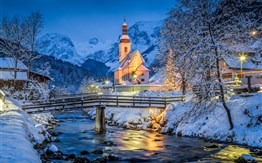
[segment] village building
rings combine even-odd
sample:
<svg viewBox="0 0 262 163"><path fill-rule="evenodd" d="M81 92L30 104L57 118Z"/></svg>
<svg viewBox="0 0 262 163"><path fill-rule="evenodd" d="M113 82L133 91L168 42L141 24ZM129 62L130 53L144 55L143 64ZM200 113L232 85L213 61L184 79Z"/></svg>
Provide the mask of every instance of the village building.
<svg viewBox="0 0 262 163"><path fill-rule="evenodd" d="M240 52L242 53L237 53L233 55L224 58L220 60L220 64L223 81L227 82L228 81L234 81L238 80L242 82L240 83L245 85L248 84L248 78L250 78L251 85L257 84L261 84L262 86L262 58L261 54L256 54L252 52L244 52L246 53Z"/></svg>
<svg viewBox="0 0 262 163"><path fill-rule="evenodd" d="M22 61L18 60L17 63L16 63L14 58L8 57L0 57L0 88L5 87L9 87L13 85L15 81L15 83L18 88L22 89L25 83L29 81L34 81L39 83L43 88L47 89L48 87L48 82L50 79L51 78L47 76L36 72L31 71L30 72L28 68ZM14 65L18 64L17 65L17 66Z"/></svg>
<svg viewBox="0 0 262 163"><path fill-rule="evenodd" d="M122 36L120 37L119 50L119 67L114 72L114 77L116 84L122 84L120 85L131 84L147 84L149 81L149 71L150 71L147 66L143 57L139 51L140 50L136 50L132 52L131 53L131 42L127 32L128 28L126 23L124 22L122 26Z"/></svg>

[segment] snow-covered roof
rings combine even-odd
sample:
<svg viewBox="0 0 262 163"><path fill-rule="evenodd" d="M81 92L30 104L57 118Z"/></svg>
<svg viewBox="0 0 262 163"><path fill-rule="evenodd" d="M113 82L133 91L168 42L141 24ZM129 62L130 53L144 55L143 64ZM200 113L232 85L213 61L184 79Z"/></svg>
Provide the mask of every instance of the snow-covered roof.
<svg viewBox="0 0 262 163"><path fill-rule="evenodd" d="M0 68L15 68L15 62L14 58L8 57L0 57ZM28 69L25 65L24 63L19 60L18 59L18 63L17 68L21 70L26 70Z"/></svg>
<svg viewBox="0 0 262 163"><path fill-rule="evenodd" d="M129 39L129 36L127 35L123 35L120 37L120 41L122 39Z"/></svg>
<svg viewBox="0 0 262 163"><path fill-rule="evenodd" d="M146 67L147 66L142 63L140 66L138 66L136 70L148 71L150 70Z"/></svg>
<svg viewBox="0 0 262 163"><path fill-rule="evenodd" d="M242 68L244 69L261 70L262 70L262 57L252 56L247 56L245 61L243 61ZM224 57L223 59L230 68L239 69L241 68L241 64L238 56L234 55L233 55L229 57Z"/></svg>
<svg viewBox="0 0 262 163"><path fill-rule="evenodd" d="M0 71L0 80L13 80L14 78L14 71ZM27 80L27 72L17 72L17 78L15 79L20 80Z"/></svg>
<svg viewBox="0 0 262 163"><path fill-rule="evenodd" d="M131 62L138 57L141 59L141 63L138 65L142 64L146 67L147 67L145 61L143 57L139 51L140 50L135 50L134 52L127 54L127 55L120 63L119 69L120 68L125 68L129 67Z"/></svg>

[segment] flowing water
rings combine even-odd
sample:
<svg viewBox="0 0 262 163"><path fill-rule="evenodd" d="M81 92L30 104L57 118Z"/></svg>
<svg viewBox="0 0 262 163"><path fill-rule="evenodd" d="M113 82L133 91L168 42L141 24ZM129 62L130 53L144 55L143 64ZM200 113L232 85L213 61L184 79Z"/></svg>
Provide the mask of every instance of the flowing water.
<svg viewBox="0 0 262 163"><path fill-rule="evenodd" d="M107 126L107 132L104 134L98 134L94 131L95 121L91 120L80 111L73 111L75 112L60 113L55 115L55 118L61 121L55 127L53 131L57 133L62 132L57 137L61 142L53 142L63 153L80 155L80 152L85 150L90 152L94 150L101 150L106 153L117 155L120 159L118 162L189 162L232 162L236 159L243 153L250 153L249 150L242 147L223 144L216 144L220 148L206 148L206 146L214 145L211 143L205 142L196 138L190 138L164 135L154 132L128 130L111 126ZM96 158L101 157L101 154L89 154L85 156L90 160L94 160ZM111 141L115 144L105 144L106 142ZM259 160L262 158L255 157Z"/></svg>

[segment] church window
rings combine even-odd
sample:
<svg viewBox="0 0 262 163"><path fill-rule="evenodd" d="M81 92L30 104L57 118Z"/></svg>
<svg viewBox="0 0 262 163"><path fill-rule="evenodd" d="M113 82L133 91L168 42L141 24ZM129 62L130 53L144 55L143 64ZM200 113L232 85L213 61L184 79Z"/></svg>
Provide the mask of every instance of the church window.
<svg viewBox="0 0 262 163"><path fill-rule="evenodd" d="M142 79L140 80L143 82L146 80Z"/></svg>
<svg viewBox="0 0 262 163"><path fill-rule="evenodd" d="M124 47L124 52L127 52L128 51L127 47Z"/></svg>

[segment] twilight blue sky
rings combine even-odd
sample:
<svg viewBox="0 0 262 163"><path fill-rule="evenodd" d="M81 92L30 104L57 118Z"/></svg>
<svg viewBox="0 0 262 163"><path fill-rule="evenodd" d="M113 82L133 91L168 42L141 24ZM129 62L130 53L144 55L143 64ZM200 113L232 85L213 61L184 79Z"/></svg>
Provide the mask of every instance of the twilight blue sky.
<svg viewBox="0 0 262 163"><path fill-rule="evenodd" d="M29 14L33 11L40 11L44 16L44 21L45 25L42 34L54 32L65 34L72 38L75 41L86 41L93 36L103 40L115 40L121 32L121 25L123 21L123 17L126 16L127 22L129 26L140 20L145 20L150 21L159 20L165 18L168 11L173 5L174 7L175 0L0 0L0 16L12 16L16 15L21 16L25 16Z"/></svg>

